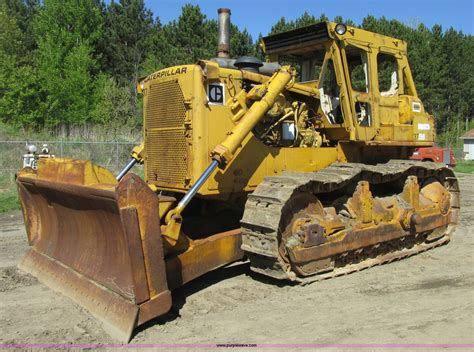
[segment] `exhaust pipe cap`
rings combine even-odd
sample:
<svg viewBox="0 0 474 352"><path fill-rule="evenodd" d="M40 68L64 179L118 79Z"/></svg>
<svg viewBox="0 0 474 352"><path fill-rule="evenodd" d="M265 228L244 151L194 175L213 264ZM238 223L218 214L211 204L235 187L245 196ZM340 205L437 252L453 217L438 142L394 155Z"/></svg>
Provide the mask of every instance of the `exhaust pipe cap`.
<svg viewBox="0 0 474 352"><path fill-rule="evenodd" d="M231 10L227 8L218 8L218 19L219 29L217 55L220 58L230 58L230 20Z"/></svg>

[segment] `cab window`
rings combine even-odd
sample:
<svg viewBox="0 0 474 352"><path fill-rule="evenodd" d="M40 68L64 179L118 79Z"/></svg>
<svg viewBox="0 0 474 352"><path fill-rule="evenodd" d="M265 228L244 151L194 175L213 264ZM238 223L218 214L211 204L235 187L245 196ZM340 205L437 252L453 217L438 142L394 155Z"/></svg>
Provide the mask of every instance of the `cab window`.
<svg viewBox="0 0 474 352"><path fill-rule="evenodd" d="M342 114L340 104L340 91L338 83L337 84L336 74L333 62L330 58L326 64L326 65L322 74L320 85L320 96L321 108L329 123L332 124L339 124L343 122Z"/></svg>
<svg viewBox="0 0 474 352"><path fill-rule="evenodd" d="M352 89L359 92L369 92L368 62L367 53L360 49L350 46L345 49Z"/></svg>
<svg viewBox="0 0 474 352"><path fill-rule="evenodd" d="M398 66L397 61L395 57L391 55L383 53L379 53L377 56L378 78L379 89L381 96L393 96L397 94L399 86L398 70Z"/></svg>
<svg viewBox="0 0 474 352"><path fill-rule="evenodd" d="M310 58L305 59L300 61L301 77L301 82L305 82L319 80L321 72L325 54L325 50L317 50L311 54Z"/></svg>

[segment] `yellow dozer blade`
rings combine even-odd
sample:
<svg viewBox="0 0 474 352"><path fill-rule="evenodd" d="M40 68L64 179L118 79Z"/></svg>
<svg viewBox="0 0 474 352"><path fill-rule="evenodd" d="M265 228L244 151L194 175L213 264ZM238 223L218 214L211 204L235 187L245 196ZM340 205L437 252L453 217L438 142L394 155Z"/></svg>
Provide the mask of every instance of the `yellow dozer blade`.
<svg viewBox="0 0 474 352"><path fill-rule="evenodd" d="M158 212L158 198L138 176L129 173L119 184L109 171L86 161L63 159L40 159L37 172L26 168L16 176L30 248L19 267L54 289L66 295L88 310L101 322L104 329L115 338L125 342L129 340L135 327L155 317L167 313L171 306L171 294L168 288Z"/></svg>

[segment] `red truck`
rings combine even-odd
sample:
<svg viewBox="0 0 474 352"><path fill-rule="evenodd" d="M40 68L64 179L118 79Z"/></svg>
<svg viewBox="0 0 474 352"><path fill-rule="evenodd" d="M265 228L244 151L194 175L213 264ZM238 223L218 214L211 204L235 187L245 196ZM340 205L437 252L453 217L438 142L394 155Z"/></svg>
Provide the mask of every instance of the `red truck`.
<svg viewBox="0 0 474 352"><path fill-rule="evenodd" d="M430 161L441 163L443 163L448 166L454 168L456 163L453 152L450 148L444 148L436 146L432 147L425 147L417 148L409 159L413 160Z"/></svg>

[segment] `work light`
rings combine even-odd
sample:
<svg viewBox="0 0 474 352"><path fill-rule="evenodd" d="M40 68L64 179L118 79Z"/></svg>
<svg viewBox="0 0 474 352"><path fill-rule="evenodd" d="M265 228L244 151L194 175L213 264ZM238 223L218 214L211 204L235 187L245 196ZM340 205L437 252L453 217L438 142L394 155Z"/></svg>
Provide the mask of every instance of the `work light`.
<svg viewBox="0 0 474 352"><path fill-rule="evenodd" d="M342 35L346 33L347 29L346 25L341 23L337 24L335 28L335 32L339 35Z"/></svg>

